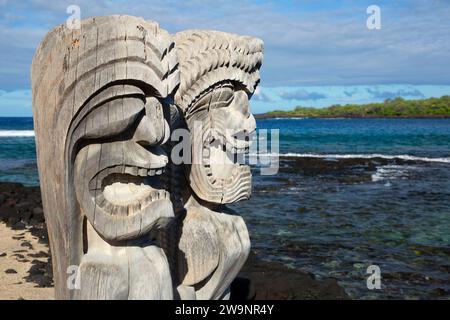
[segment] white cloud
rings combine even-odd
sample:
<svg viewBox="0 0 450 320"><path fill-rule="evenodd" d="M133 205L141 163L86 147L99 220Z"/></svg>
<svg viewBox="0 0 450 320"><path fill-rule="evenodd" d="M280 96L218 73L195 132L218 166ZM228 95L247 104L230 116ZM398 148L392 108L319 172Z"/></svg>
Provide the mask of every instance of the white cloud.
<svg viewBox="0 0 450 320"><path fill-rule="evenodd" d="M388 98L400 96L407 99L415 99L433 97L440 97L444 95L450 95L450 85L443 85L439 86L431 85L406 85L394 84L396 85L356 86L314 86L292 87L268 87L260 86L255 93L250 101L253 113L262 113L276 109L289 110L299 105L305 106L324 107L336 104L361 104L382 101ZM22 90L8 91L0 90L0 116L31 116L31 90ZM325 98L308 100L302 99L298 100L294 99L283 99L279 94L287 92L296 93L301 92L314 93L325 96Z"/></svg>
<svg viewBox="0 0 450 320"><path fill-rule="evenodd" d="M376 1L382 11L382 30L368 30L366 26L366 9L370 1L331 1L265 2L248 0L236 2L227 0L211 1L196 0L192 1L130 0L115 2L107 0L92 1L82 0L75 2L80 6L82 18L96 15L121 14L131 14L158 21L162 27L173 33L188 28L209 28L258 36L265 41L265 57L261 73L264 87L289 87L336 85L373 85L395 83L418 84L450 84L450 3L446 1L415 0L394 2L383 0ZM55 1L34 0L24 1L2 1L0 7L0 89L13 90L29 88L29 70L34 50L47 30L65 21L67 17L66 8L73 0ZM275 98L265 91L259 97L260 103L268 103Z"/></svg>
<svg viewBox="0 0 450 320"><path fill-rule="evenodd" d="M450 85L443 85L439 86L433 85L417 85L392 84L388 85L366 85L348 86L344 85L340 86L309 86L287 87L262 87L261 90L270 100L251 99L252 109L255 113L261 113L277 109L282 110L290 110L299 105L307 107L325 107L338 104L342 105L349 104L362 104L374 102L381 102L389 98L402 97L406 99L419 99L433 97L440 97L444 95L450 95ZM315 97L320 97L320 99L311 99Z"/></svg>

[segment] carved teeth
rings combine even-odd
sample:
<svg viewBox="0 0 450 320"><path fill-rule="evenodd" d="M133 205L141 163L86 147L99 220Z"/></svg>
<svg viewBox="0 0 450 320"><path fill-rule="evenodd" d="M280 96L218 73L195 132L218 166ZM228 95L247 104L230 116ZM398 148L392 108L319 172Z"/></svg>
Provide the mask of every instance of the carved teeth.
<svg viewBox="0 0 450 320"><path fill-rule="evenodd" d="M168 195L166 191L162 190L156 190L151 193L151 196L154 201L155 200L164 199L168 198Z"/></svg>
<svg viewBox="0 0 450 320"><path fill-rule="evenodd" d="M107 171L109 172L107 173L121 173L128 174L134 176L138 176L142 177L160 175L164 173L165 171L165 167L155 168L150 169L144 168L140 168L132 166L116 166Z"/></svg>
<svg viewBox="0 0 450 320"><path fill-rule="evenodd" d="M124 172L126 174L135 175L134 172L135 174L135 169L136 169L138 168L128 167L126 165Z"/></svg>
<svg viewBox="0 0 450 320"><path fill-rule="evenodd" d="M165 172L165 168L160 168L158 169L149 169L148 172L148 176L152 176L159 175L163 174Z"/></svg>
<svg viewBox="0 0 450 320"><path fill-rule="evenodd" d="M147 176L147 171L149 170L145 169L139 169L138 171L138 175L143 177Z"/></svg>
<svg viewBox="0 0 450 320"><path fill-rule="evenodd" d="M208 175L212 175L212 170L210 166L208 165L209 166L204 166L204 169L207 174Z"/></svg>
<svg viewBox="0 0 450 320"><path fill-rule="evenodd" d="M112 215L121 216L133 215L143 210L156 200L169 198L169 193L163 190L152 187L153 182L145 177L162 175L165 171L165 164L154 164L152 169L128 165L121 165L104 168L91 180L89 185L91 194L96 205ZM157 178L162 180L155 184L159 186L164 185L163 180L167 178L163 175Z"/></svg>
<svg viewBox="0 0 450 320"><path fill-rule="evenodd" d="M110 212L112 213L114 209L115 205L114 205L108 201L105 201L103 207L103 208L106 212Z"/></svg>
<svg viewBox="0 0 450 320"><path fill-rule="evenodd" d="M119 205L115 205L113 211L113 215L114 213L117 214L119 216L126 216L128 213L128 207L126 206Z"/></svg>
<svg viewBox="0 0 450 320"><path fill-rule="evenodd" d="M118 173L122 173L123 168L120 166L116 166L109 168L108 171L109 174Z"/></svg>
<svg viewBox="0 0 450 320"><path fill-rule="evenodd" d="M134 214L135 213L139 213L137 212L141 211L141 203L136 203L138 204L132 204L128 206L128 215L130 216Z"/></svg>
<svg viewBox="0 0 450 320"><path fill-rule="evenodd" d="M135 176L139 175L138 174L139 168L135 167L131 167L131 172L132 172L131 174Z"/></svg>

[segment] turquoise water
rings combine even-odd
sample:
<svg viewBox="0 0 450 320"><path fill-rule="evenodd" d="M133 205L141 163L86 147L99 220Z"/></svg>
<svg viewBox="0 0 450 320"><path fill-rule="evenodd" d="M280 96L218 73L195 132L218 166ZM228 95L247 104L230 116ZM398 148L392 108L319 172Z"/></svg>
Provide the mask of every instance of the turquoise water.
<svg viewBox="0 0 450 320"><path fill-rule="evenodd" d="M20 182L29 185L38 185L38 180L35 144L33 132L33 122L32 118L0 118L0 181Z"/></svg>
<svg viewBox="0 0 450 320"><path fill-rule="evenodd" d="M334 276L351 296L357 298L450 298L450 119L274 119L257 121L259 129L280 129L280 170L273 176L260 176L258 167L254 167L253 190L252 199L233 206L246 220L251 236L253 249L259 252L265 259L279 261L289 266L313 273L318 277ZM0 181L16 181L28 184L38 184L31 118L11 119L0 118ZM368 290L366 284L366 268L374 263L380 267L382 279L381 290Z"/></svg>
<svg viewBox="0 0 450 320"><path fill-rule="evenodd" d="M258 120L258 128L275 129L280 129L280 153L354 154L366 154L409 155L427 157L450 157L450 119L291 119L276 119L272 120Z"/></svg>

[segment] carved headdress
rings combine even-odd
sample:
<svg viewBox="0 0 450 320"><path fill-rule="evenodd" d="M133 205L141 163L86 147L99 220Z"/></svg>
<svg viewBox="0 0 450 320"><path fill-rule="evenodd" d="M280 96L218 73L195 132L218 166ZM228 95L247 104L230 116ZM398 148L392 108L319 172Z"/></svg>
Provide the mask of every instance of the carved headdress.
<svg viewBox="0 0 450 320"><path fill-rule="evenodd" d="M257 38L217 31L203 30L187 30L175 34L174 39L179 62L179 68L181 76L180 86L175 95L177 105L182 108L188 118L200 105L196 103L205 93L213 88L216 84L229 81L241 84L250 97L253 93L260 80L259 70L261 66L263 57L263 41Z"/></svg>

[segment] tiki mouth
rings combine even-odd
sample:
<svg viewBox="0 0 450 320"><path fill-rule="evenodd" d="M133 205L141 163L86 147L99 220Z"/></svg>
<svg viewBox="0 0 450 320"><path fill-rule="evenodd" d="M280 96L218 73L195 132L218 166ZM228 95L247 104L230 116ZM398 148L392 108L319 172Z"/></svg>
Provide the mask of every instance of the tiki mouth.
<svg viewBox="0 0 450 320"><path fill-rule="evenodd" d="M203 152L203 168L212 184L218 186L229 186L245 172L251 170L246 161L246 157L249 153L249 149L251 145L251 141L248 139L242 139L232 136L216 135L215 139L209 143L209 146L204 145Z"/></svg>
<svg viewBox="0 0 450 320"><path fill-rule="evenodd" d="M161 147L145 147L132 141L119 142L99 144L91 144L81 149L76 156L74 167L74 186L81 212L85 215L96 231L107 240L117 241L136 238L148 233L156 227L160 227L170 220L174 215L169 193L166 187L168 181L165 173L165 168L168 162L167 155Z"/></svg>
<svg viewBox="0 0 450 320"><path fill-rule="evenodd" d="M91 181L95 181L96 188L90 188L91 194L95 200L95 204L107 212L114 213L118 213L122 215L131 215L139 212L145 209L152 203L159 200L170 199L169 193L165 189L166 182L162 175L166 172L164 167L151 168L145 168L133 166L121 165L107 168L100 171Z"/></svg>
<svg viewBox="0 0 450 320"><path fill-rule="evenodd" d="M239 161L239 155L247 155L251 146L252 142L250 138L253 133L254 132L246 133L237 133L233 135L225 135L222 133L218 133L213 139L208 141L209 147L216 148L222 151L222 153L227 155L227 156L231 162L237 165L242 165L243 163Z"/></svg>

